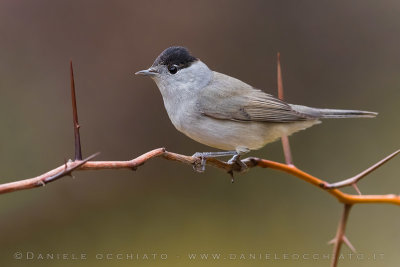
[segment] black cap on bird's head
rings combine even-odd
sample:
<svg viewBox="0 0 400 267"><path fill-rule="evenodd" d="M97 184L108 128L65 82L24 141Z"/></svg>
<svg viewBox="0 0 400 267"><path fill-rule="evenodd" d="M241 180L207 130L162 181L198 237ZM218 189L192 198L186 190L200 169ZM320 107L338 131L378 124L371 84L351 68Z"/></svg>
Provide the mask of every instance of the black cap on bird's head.
<svg viewBox="0 0 400 267"><path fill-rule="evenodd" d="M152 66L163 65L169 66L174 65L175 65L179 66L183 68L188 66L193 62L197 60L197 58L192 56L188 50L187 48L179 46L174 46L166 49L157 57Z"/></svg>
<svg viewBox="0 0 400 267"><path fill-rule="evenodd" d="M171 74L175 74L178 70L186 68L190 66L194 62L198 60L197 58L191 55L187 48L179 46L173 46L164 50L156 59L151 67L147 70L140 71L135 74L150 76L154 76L157 72L157 66L166 66Z"/></svg>

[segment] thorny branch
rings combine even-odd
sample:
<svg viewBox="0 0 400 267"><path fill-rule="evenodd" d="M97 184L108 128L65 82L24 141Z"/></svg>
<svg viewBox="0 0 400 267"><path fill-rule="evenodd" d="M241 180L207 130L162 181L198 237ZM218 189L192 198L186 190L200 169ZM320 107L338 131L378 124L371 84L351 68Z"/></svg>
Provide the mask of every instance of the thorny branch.
<svg viewBox="0 0 400 267"><path fill-rule="evenodd" d="M352 204L344 203L344 209L343 214L339 224L336 236L329 244L334 244L333 252L333 256L331 264L332 267L336 267L338 265L339 253L343 242L355 253L356 253L355 249L348 239L345 235L345 229ZM320 185L325 189L334 189L352 185L359 195L362 195L357 185L357 182L367 175L372 172L397 155L400 151L398 150L362 172L355 176L350 178L333 184L323 183ZM281 139L286 162L285 164L294 166L293 163L289 141L288 136L283 136ZM283 100L284 96L282 75L281 71L280 54L278 51L277 58L277 69L278 91L278 95L279 99Z"/></svg>
<svg viewBox="0 0 400 267"><path fill-rule="evenodd" d="M379 195L361 195L356 184L363 178L400 153L400 149L396 151L360 173L351 178L332 184L311 175L299 169L293 165L289 143L287 137L283 137L282 142L285 156L286 164L259 158L251 157L241 160L249 168L257 167L274 169L285 172L291 175L299 178L327 192L334 197L340 202L344 204L344 209L342 217L339 224L336 236L333 241L334 245L334 255L331 266L336 267L341 246L344 241L353 251L354 249L344 234L346 225L351 207L355 204L364 203L383 203L400 205L400 196L395 194ZM75 160L67 162L60 166L41 175L31 178L14 182L0 184L0 194L26 189L34 188L43 186L47 183L54 181L66 176L71 176L73 171L112 169L127 169L136 170L137 168L153 158L160 157L165 159L195 166L201 165L201 159L196 157L188 156L166 151L164 148L158 148L143 154L131 160L125 161L91 161L98 153L92 155L82 160L77 107L74 81L72 65L72 60L70 63L71 85L71 90L73 113L75 144ZM240 172L242 168L236 163L231 164L214 158L207 158L206 164L220 169L228 173ZM278 90L279 98L283 100L283 87L279 52L278 54ZM345 193L338 189L347 186L351 186L355 187L359 194L355 195Z"/></svg>
<svg viewBox="0 0 400 267"><path fill-rule="evenodd" d="M346 204L369 203L387 203L400 205L400 196L392 194L384 195L354 195L345 193L337 189L323 189L326 182L303 171L294 166L289 165L282 163L254 157L250 157L242 160L249 168L259 167L264 168L268 168L282 171L297 177L321 189L325 190L339 201ZM143 154L136 158L126 161L88 161L81 166L75 169L75 171L86 170L119 169L128 169L135 170L152 158L159 157L169 160L191 165L200 165L201 159L196 157L188 156L166 151L164 148L158 148ZM66 165L69 169L82 161L75 161L73 162L68 162L48 172L33 178L0 185L0 194L23 189L31 188L37 186L26 186L36 184L60 172L64 172ZM218 168L227 172L231 171L238 172L242 169L236 163L232 164L213 158L208 158L205 164Z"/></svg>
<svg viewBox="0 0 400 267"><path fill-rule="evenodd" d="M339 256L341 247L343 242L347 243L347 244L354 253L356 251L355 250L348 240L345 235L345 230L350 211L350 210L352 206L351 204L345 204L341 219L339 223L336 236L333 241L334 245L333 254L331 265L332 267L336 267L338 263Z"/></svg>
<svg viewBox="0 0 400 267"><path fill-rule="evenodd" d="M397 150L372 166L358 174L357 175L339 182L334 183L330 184L325 184L322 186L326 189L331 189L340 188L351 185L356 185L356 183L369 174L375 170L400 153L400 150Z"/></svg>

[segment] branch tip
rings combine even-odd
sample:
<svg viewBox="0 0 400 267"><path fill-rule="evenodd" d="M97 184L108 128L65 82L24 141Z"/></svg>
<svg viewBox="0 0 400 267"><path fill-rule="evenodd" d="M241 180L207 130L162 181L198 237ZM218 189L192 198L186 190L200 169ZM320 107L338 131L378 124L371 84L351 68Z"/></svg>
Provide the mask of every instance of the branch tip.
<svg viewBox="0 0 400 267"><path fill-rule="evenodd" d="M285 99L284 98L283 83L281 67L280 57L280 53L278 51L277 56L277 78L278 94L278 98L281 100Z"/></svg>
<svg viewBox="0 0 400 267"><path fill-rule="evenodd" d="M359 194L361 194L358 189L356 183L383 165L396 156L400 153L400 150L397 150L383 159L371 166L365 170L354 176L345 180L330 184L328 182L325 186L325 189L335 189L345 187L350 185L354 187Z"/></svg>

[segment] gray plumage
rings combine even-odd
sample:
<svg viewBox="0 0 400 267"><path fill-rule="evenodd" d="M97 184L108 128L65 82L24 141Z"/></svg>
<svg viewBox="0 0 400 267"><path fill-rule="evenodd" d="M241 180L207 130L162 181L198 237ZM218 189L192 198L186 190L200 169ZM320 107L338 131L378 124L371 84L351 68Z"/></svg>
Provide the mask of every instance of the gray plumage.
<svg viewBox="0 0 400 267"><path fill-rule="evenodd" d="M172 47L165 50L155 61L151 68L137 73L150 76L155 81L161 92L167 112L172 122L177 129L193 139L209 146L225 150L235 150L239 153L261 148L268 143L276 140L283 135L288 135L311 126L320 122L319 119L328 118L370 118L375 117L377 113L365 111L352 110L322 109L290 104L280 100L237 79L211 70L201 61L191 55L184 47Z"/></svg>

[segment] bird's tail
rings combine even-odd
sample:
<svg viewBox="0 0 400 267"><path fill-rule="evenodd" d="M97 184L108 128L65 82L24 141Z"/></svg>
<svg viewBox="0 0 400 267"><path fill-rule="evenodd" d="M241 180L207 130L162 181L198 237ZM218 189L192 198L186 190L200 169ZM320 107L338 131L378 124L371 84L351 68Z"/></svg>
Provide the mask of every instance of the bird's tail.
<svg viewBox="0 0 400 267"><path fill-rule="evenodd" d="M291 104L290 106L296 111L302 114L313 117L318 118L372 118L376 117L379 113L367 111L353 110L329 109L325 109L313 108L300 105L295 105Z"/></svg>

